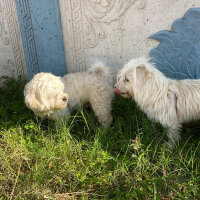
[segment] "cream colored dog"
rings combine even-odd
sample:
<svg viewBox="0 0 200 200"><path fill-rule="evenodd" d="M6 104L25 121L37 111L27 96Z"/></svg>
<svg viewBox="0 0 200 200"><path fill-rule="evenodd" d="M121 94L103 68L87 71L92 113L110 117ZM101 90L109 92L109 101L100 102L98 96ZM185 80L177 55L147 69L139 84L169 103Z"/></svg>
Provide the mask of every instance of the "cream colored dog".
<svg viewBox="0 0 200 200"><path fill-rule="evenodd" d="M34 77L30 82L26 84L24 91L26 105L37 115L41 117L48 117L54 120L59 124L66 117L66 121L70 115L71 111L78 108L82 105L88 103L90 104L95 114L102 126L107 127L111 124L112 120L111 111L111 106L113 95L114 95L112 87L110 74L107 68L104 67L102 63L97 64L86 72L83 72L68 74L63 77L57 77L50 73L37 73Z"/></svg>
<svg viewBox="0 0 200 200"><path fill-rule="evenodd" d="M194 120L200 119L200 80L174 80L167 78L158 70L150 63L144 57L139 59L134 59L128 62L124 67L118 74L118 80L115 86L114 90L116 93L125 97L132 97L135 101L146 114L150 118L159 121L163 126L168 128L168 135L169 139L168 144L173 147L176 141L178 141L180 137L181 124L187 122Z"/></svg>

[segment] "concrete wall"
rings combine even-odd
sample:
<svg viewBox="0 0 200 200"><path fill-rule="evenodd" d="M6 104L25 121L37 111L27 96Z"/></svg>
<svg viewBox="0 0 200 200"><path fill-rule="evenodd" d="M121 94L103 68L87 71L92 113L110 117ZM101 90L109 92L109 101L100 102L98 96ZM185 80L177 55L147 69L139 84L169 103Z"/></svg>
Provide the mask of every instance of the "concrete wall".
<svg viewBox="0 0 200 200"><path fill-rule="evenodd" d="M161 30L170 30L173 21L184 16L185 12L192 7L200 7L200 0L60 0L60 4L64 41L67 66L67 71L70 72L84 70L96 60L102 60L115 71L126 63L131 58L145 55L148 56L151 49L157 46L159 42L147 38L152 34Z"/></svg>
<svg viewBox="0 0 200 200"><path fill-rule="evenodd" d="M26 65L25 62L22 44L20 32L17 15L16 10L15 1L13 0L0 0L0 77L3 76L7 76L16 78L21 75L22 76L27 77ZM1 84L1 79L0 82Z"/></svg>

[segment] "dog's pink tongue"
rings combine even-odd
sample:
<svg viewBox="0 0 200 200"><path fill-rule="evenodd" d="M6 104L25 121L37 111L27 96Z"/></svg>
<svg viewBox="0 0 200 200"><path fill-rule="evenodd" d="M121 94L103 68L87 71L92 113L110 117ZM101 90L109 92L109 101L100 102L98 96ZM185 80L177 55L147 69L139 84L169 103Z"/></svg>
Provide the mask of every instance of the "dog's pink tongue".
<svg viewBox="0 0 200 200"><path fill-rule="evenodd" d="M116 88L114 88L114 92L119 95L121 95L121 92Z"/></svg>

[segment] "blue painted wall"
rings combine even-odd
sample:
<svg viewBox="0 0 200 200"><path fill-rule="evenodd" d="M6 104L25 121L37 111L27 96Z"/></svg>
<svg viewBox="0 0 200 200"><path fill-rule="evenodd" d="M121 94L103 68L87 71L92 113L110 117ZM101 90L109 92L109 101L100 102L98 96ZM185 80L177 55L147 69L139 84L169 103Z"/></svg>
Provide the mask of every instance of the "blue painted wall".
<svg viewBox="0 0 200 200"><path fill-rule="evenodd" d="M21 32L24 49L25 57L27 66L28 76L30 80L33 76L33 75L41 71L46 72L51 72L56 75L62 76L62 75L66 74L66 63L65 59L64 46L62 32L60 15L59 4L58 0L42 0L38 1L34 0L16 0L17 12L18 12L20 28Z"/></svg>

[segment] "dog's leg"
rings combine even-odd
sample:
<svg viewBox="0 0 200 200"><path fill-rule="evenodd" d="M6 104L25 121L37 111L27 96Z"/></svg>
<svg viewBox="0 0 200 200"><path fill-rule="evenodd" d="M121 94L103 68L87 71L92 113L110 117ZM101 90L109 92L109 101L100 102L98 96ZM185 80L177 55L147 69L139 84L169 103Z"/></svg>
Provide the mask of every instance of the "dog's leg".
<svg viewBox="0 0 200 200"><path fill-rule="evenodd" d="M94 107L96 108L95 109L93 108L95 114L98 119L98 120L100 123L104 128L104 129L108 128L111 124L113 119L111 114L110 112L110 108L107 108L101 105L101 106L99 105Z"/></svg>
<svg viewBox="0 0 200 200"><path fill-rule="evenodd" d="M105 103L107 102L101 103L103 102L98 102L94 101L96 102L91 102L91 106L95 114L95 115L98 119L98 120L100 123L105 129L109 127L112 122L113 119L111 113L111 103L109 102L108 101L106 105Z"/></svg>
<svg viewBox="0 0 200 200"><path fill-rule="evenodd" d="M113 120L113 118L110 112L105 112L104 115L105 113L104 117L105 115L104 119L103 119L99 117L99 122L101 119L101 123L105 130L106 129L111 125L111 124Z"/></svg>
<svg viewBox="0 0 200 200"><path fill-rule="evenodd" d="M181 125L179 124L176 124L172 125L169 129L167 133L168 139L168 140L167 144L172 148L174 148L175 144L180 138L180 133Z"/></svg>

